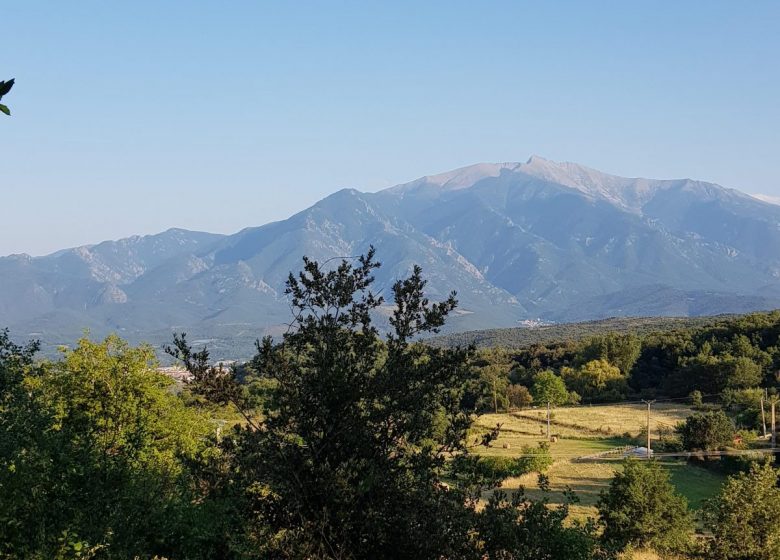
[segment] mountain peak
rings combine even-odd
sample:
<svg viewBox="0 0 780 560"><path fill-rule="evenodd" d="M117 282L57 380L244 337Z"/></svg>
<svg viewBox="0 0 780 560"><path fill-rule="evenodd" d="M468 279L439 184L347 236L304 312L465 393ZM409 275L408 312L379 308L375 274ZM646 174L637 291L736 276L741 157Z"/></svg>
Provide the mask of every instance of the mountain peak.
<svg viewBox="0 0 780 560"><path fill-rule="evenodd" d="M519 167L516 171L538 179L575 189L593 198L604 200L625 210L633 212L641 212L642 205L648 200L660 189L668 188L679 182L674 180L669 181L622 177L602 172L586 166L570 162L557 162L536 156L532 156L527 162Z"/></svg>
<svg viewBox="0 0 780 560"><path fill-rule="evenodd" d="M604 173L582 165L570 162L557 162L534 155L528 159L526 163L519 166L518 171L559 184L579 189L589 189L596 185L600 186L605 183L626 182L630 180Z"/></svg>
<svg viewBox="0 0 780 560"><path fill-rule="evenodd" d="M411 182L387 189L390 193L403 194L422 189L426 189L432 192L449 192L468 189L486 179L498 177L504 173L515 174L534 180L538 180L576 190L593 199L605 201L626 211L641 215L643 206L659 192L692 181L684 180L658 180L639 178L628 178L605 173L586 166L571 162L558 162L533 154L523 163L510 162L496 163L479 163L438 174L426 176ZM715 185L702 183L709 197L723 189Z"/></svg>
<svg viewBox="0 0 780 560"><path fill-rule="evenodd" d="M492 163L483 162L463 167L450 171L438 174L425 176L414 181L389 188L389 192L404 193L422 187L434 187L443 191L452 191L466 189L484 179L499 176L503 170L513 170L522 164L514 162Z"/></svg>
<svg viewBox="0 0 780 560"><path fill-rule="evenodd" d="M552 161L538 155L532 154L525 163L526 166L553 163Z"/></svg>
<svg viewBox="0 0 780 560"><path fill-rule="evenodd" d="M629 180L602 173L596 170L575 163L565 162L557 162L534 154L530 156L525 163L511 162L485 162L474 164L438 174L426 176L411 182L392 187L388 190L394 192L406 192L423 186L435 187L439 190L448 191L467 189L483 179L500 176L503 171L518 172L541 179L585 191L597 184L601 184L606 180L613 180L629 181Z"/></svg>
<svg viewBox="0 0 780 560"><path fill-rule="evenodd" d="M390 192L403 193L427 187L433 187L438 191L452 191L468 189L484 179L498 177L505 172L522 174L537 179L575 189L588 195L607 199L623 207L630 206L625 203L622 191L641 180L624 178L611 175L572 162L558 162L536 155L531 155L525 163L510 162L496 163L479 163L435 175L431 175L388 189Z"/></svg>

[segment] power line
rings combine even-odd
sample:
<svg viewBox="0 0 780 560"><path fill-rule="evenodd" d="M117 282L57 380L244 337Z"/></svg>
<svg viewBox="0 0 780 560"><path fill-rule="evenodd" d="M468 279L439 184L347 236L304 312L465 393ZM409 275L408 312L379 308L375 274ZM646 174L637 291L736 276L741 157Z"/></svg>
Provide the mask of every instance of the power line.
<svg viewBox="0 0 780 560"><path fill-rule="evenodd" d="M762 454L775 454L780 453L780 448L768 449L735 450L717 451L701 451L669 452L653 453L652 458L699 458L712 457L735 456ZM595 457L599 454L587 455L580 453L556 453L549 456L554 459L559 459L575 457L582 457L583 459L598 460L610 460L610 457ZM510 458L534 457L538 457L540 453L525 453L521 454L512 454ZM616 458L621 458L628 457L628 455L624 455ZM602 453L609 453L608 450ZM481 456L488 456L486 454Z"/></svg>
<svg viewBox="0 0 780 560"><path fill-rule="evenodd" d="M635 400L633 401L619 401L603 403L589 403L569 404L558 406L558 410L578 408L592 408L635 405L638 406L646 403L646 400ZM690 401L692 397L681 397L673 398L659 398L655 399L655 403L663 404L667 402ZM702 395L702 398L717 397L721 397L723 393L711 393L713 394ZM522 409L525 410L536 410L536 408L531 408L529 409Z"/></svg>

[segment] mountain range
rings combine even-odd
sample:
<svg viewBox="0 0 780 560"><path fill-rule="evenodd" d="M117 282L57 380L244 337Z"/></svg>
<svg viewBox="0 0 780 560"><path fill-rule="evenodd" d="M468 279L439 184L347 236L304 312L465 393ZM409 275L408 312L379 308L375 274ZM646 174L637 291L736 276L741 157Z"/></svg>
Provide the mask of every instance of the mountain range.
<svg viewBox="0 0 780 560"><path fill-rule="evenodd" d="M558 163L534 156L524 163L483 163L423 178L374 193L343 189L285 220L222 235L174 229L158 234L62 250L47 256L11 255L0 259L0 325L10 327L16 337L39 337L47 347L73 342L85 328L97 337L114 331L134 342L144 340L157 344L168 341L173 330L190 332L191 338L208 341L223 358L251 351L251 340L265 333L278 333L291 318L283 286L289 272L300 269L303 254L319 260L362 254L372 243L383 266L377 273L376 289L386 294L395 279L405 276L415 262L422 265L432 300L457 289L460 308L448 327L453 331L514 326L524 321L567 322L618 316L696 316L780 308L780 206L710 183L687 179L663 180L617 177L574 163Z"/></svg>

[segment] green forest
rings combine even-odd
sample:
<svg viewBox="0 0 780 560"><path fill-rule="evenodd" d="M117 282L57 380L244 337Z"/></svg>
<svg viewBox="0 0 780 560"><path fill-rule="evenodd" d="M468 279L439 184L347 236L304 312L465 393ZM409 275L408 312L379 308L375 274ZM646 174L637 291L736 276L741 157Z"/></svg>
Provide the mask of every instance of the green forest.
<svg viewBox="0 0 780 560"><path fill-rule="evenodd" d="M288 277L286 288L292 311L290 329L280 338L258 340L252 361L231 367L212 363L207 348L194 348L182 332L164 350L188 370L193 380L180 384L159 372L154 347L129 345L114 335L98 342L85 337L55 360L40 359L36 340L21 344L9 331L0 331L0 558L63 559L263 559L550 559L631 558L638 551L658 557L776 560L780 555L780 494L770 421L780 382L780 312L761 313L652 330L606 332L516 347L428 344L423 337L438 333L457 306L457 294L437 303L426 299L424 272L418 267L392 287L390 332L379 331L371 319L385 300L371 289L379 263L372 248L366 255L329 267L304 257L301 271ZM571 514L580 498L569 488L562 500L551 500L548 471L559 458L551 442L493 453L505 427L476 425L488 413L524 414L567 406L586 413L602 405L639 402L678 403L688 408L684 421L653 437L656 452L693 455L688 459L723 476L724 483L694 511L660 460L622 459L594 506L595 515L583 518ZM504 485L506 479L534 475L539 493ZM562 407L555 418L556 426L567 426Z"/></svg>
<svg viewBox="0 0 780 560"><path fill-rule="evenodd" d="M632 332L611 332L544 343L535 343L519 349L507 349L500 346L481 350L477 353L477 363L483 365L483 385L493 386L492 376L496 378L501 404L505 409L519 386L532 390L538 377L553 374L562 381L571 393L569 398L577 403L615 402L628 399L702 399L735 404L761 401L759 387L774 389L780 382L780 311L757 313L714 321L704 326L673 328L640 334ZM755 420L747 427L756 428Z"/></svg>

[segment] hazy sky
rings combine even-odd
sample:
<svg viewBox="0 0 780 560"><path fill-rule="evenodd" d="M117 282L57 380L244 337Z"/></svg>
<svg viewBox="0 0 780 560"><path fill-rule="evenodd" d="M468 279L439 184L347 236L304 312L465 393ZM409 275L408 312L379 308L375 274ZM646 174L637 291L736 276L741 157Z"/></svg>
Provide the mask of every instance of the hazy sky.
<svg viewBox="0 0 780 560"><path fill-rule="evenodd" d="M284 218L343 186L372 190L479 161L520 161L535 153L551 159L574 161L616 174L659 178L694 177L753 193L780 194L780 1L552 2L390 2L132 1L23 1L3 3L0 79L17 78L17 87L4 99L14 116L0 119L0 255L19 251L38 255L64 247L178 227L226 233Z"/></svg>

